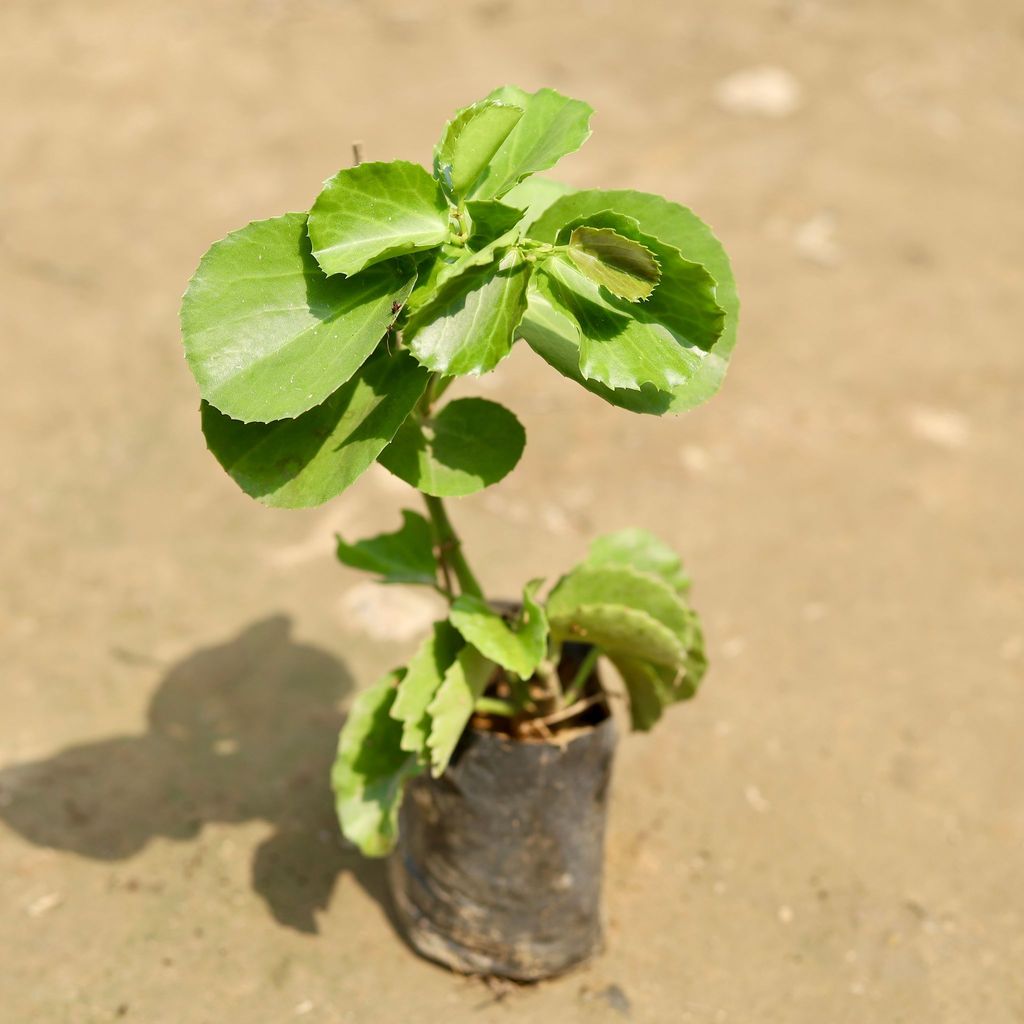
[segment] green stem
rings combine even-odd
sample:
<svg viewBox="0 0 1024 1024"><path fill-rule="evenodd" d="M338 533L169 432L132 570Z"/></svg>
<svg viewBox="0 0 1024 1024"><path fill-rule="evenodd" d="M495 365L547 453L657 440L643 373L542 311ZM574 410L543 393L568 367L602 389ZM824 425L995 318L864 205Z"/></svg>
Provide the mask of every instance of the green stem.
<svg viewBox="0 0 1024 1024"><path fill-rule="evenodd" d="M506 717L514 717L518 714L518 710L512 702L492 697L479 697L474 706L475 711L483 713L499 715Z"/></svg>
<svg viewBox="0 0 1024 1024"><path fill-rule="evenodd" d="M424 499L433 527L442 569L447 565L453 571L458 581L461 593L483 598L483 591L471 570L462 552L461 542L452 525L442 501L439 497L423 494Z"/></svg>
<svg viewBox="0 0 1024 1024"><path fill-rule="evenodd" d="M597 647L591 647L581 662L571 682L564 692L563 703L568 707L577 700L585 684L592 673L600 653Z"/></svg>

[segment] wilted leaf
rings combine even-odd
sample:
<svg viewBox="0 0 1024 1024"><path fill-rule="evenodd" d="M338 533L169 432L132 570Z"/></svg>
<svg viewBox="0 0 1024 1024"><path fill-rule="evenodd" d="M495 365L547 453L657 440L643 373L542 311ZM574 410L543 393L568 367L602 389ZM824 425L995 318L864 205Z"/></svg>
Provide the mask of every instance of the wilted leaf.
<svg viewBox="0 0 1024 1024"><path fill-rule="evenodd" d="M671 670L640 659L621 655L615 655L610 658L622 677L627 690L631 722L634 729L646 732L660 719L664 710L674 699L665 680L666 673L671 675Z"/></svg>
<svg viewBox="0 0 1024 1024"><path fill-rule="evenodd" d="M439 245L449 237L449 219L448 206L439 185L422 166L403 161L365 163L341 170L326 183L310 211L308 229L314 255L324 273L352 275L375 263Z"/></svg>
<svg viewBox="0 0 1024 1024"><path fill-rule="evenodd" d="M573 229L568 244L568 253L577 268L592 282L607 289L616 296L631 302L636 302L649 297L660 278L659 266L651 251L641 244L625 237L610 228L593 227L584 225Z"/></svg>
<svg viewBox="0 0 1024 1024"><path fill-rule="evenodd" d="M295 419L280 420L270 423L244 423L231 419L204 402L201 413L202 427L209 449L243 491L267 505L281 507L306 507L320 504L342 492L364 472L395 435L420 398L426 386L427 374L406 352L390 356L384 350L369 359L362 369L324 402Z"/></svg>
<svg viewBox="0 0 1024 1024"><path fill-rule="evenodd" d="M522 613L517 622L510 624L484 600L470 595L462 595L454 601L450 614L450 621L466 640L492 661L523 679L529 679L546 653L548 627L543 608L533 599L540 581L535 581L526 587Z"/></svg>
<svg viewBox="0 0 1024 1024"><path fill-rule="evenodd" d="M430 753L432 775L438 777L443 774L472 714L476 701L483 693L494 671L494 665L473 647L465 646L459 653L445 674L443 681L427 711L430 721L430 732L427 742Z"/></svg>
<svg viewBox="0 0 1024 1024"><path fill-rule="evenodd" d="M473 267L471 262L474 258L482 262L488 257L468 255L456 273L446 281L444 272L439 277L441 284L437 294L411 316L404 332L404 339L419 362L430 370L446 375L481 374L494 368L510 351L517 328L526 309L529 266L518 251L512 250L503 257L495 270L492 266Z"/></svg>
<svg viewBox="0 0 1024 1024"><path fill-rule="evenodd" d="M411 511L403 510L403 526L397 531L348 544L339 535L337 539L337 557L343 564L379 575L382 583L404 583L434 586L436 581L436 568L433 551L433 537L429 522L423 516Z"/></svg>
<svg viewBox="0 0 1024 1024"><path fill-rule="evenodd" d="M415 756L400 749L401 724L390 717L389 711L396 697L396 685L405 673L397 671L389 674L355 699L341 733L331 778L339 821L344 835L368 857L382 857L391 851L397 836L397 816L406 782L423 771Z"/></svg>
<svg viewBox="0 0 1024 1024"><path fill-rule="evenodd" d="M550 168L562 157L578 149L590 135L589 121L593 111L589 104L562 96L554 90L545 88L531 94L515 86L506 86L493 91L486 99L520 107L525 111L523 116L491 159L486 169L469 193L473 199L499 198L530 174Z"/></svg>
<svg viewBox="0 0 1024 1024"><path fill-rule="evenodd" d="M203 257L182 302L181 320L186 356L204 399L221 412L243 422L265 422L298 416L316 406L346 382L375 349L409 295L416 278L412 264L390 262L351 280L327 279L311 255L304 214L289 214L269 220L254 222L213 245Z"/></svg>
<svg viewBox="0 0 1024 1024"><path fill-rule="evenodd" d="M449 194L459 198L466 194L523 115L521 107L493 101L482 101L460 111L446 126L442 139L435 151L434 160L435 175Z"/></svg>
<svg viewBox="0 0 1024 1024"><path fill-rule="evenodd" d="M379 461L391 472L424 493L441 497L452 497L473 493L502 479L519 461L525 445L525 432L515 415L497 403L476 397L453 400L442 408L423 429L411 419L405 423L393 441L379 456Z"/></svg>
<svg viewBox="0 0 1024 1024"><path fill-rule="evenodd" d="M464 644L463 638L447 620L434 623L431 635L423 642L408 664L407 670L398 687L398 695L391 709L391 716L402 723L401 749L415 753L422 759L428 759L427 740L430 730L430 719L427 709L440 687L445 676Z"/></svg>

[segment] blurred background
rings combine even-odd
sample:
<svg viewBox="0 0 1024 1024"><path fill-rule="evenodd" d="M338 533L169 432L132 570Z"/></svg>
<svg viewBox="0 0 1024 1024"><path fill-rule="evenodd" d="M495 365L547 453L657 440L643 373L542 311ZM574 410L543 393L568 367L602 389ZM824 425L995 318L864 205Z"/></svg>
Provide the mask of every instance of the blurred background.
<svg viewBox="0 0 1024 1024"><path fill-rule="evenodd" d="M219 0L5 0L0 13L0 320L2 328L0 863L0 1004L12 1022L419 1021L857 1022L1024 1021L1024 821L1021 682L1024 671L1024 295L1024 11L1011 0L755 0L702 5L684 0ZM679 419L632 418L573 387L522 347L478 388L518 412L529 433L524 462L502 483L452 511L489 591L502 595L569 567L595 534L635 523L655 530L684 552L708 634L712 667L699 699L621 745L608 846L606 953L589 968L535 988L508 990L454 977L414 957L391 928L380 864L362 862L337 842L325 772L350 694L405 657L437 609L423 596L379 588L333 562L333 539L395 527L408 490L381 470L321 510L272 512L242 495L206 452L177 332L177 302L198 259L213 240L249 221L304 208L361 139L366 159L428 160L449 114L503 83L555 87L596 107L591 141L554 173L574 185L655 190L696 209L731 252L744 308L730 376L713 402Z"/></svg>

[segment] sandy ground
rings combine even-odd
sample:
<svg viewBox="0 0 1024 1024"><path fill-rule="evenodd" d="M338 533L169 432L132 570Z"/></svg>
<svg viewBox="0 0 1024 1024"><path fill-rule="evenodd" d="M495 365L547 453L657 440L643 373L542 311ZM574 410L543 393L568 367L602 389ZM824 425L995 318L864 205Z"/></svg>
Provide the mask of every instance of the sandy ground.
<svg viewBox="0 0 1024 1024"><path fill-rule="evenodd" d="M1006 1024L1024 1021L1024 711L1024 435L1024 281L1024 19L1016 2L747 0L743 3L351 0L5 0L0 11L2 422L0 829L0 1017L11 1024L288 1022L597 1022ZM745 310L733 372L717 400L680 420L633 419L572 388L524 349L479 387L519 412L532 440L516 474L453 511L493 593L513 593L526 577L557 574L597 532L636 522L661 532L687 554L714 661L701 698L620 749L608 848L608 951L588 968L534 988L496 991L418 960L391 927L381 869L340 848L324 777L338 725L354 690L406 655L434 609L418 597L379 591L331 561L331 533L396 525L405 490L381 471L329 506L306 513L270 512L239 493L205 452L176 330L178 296L208 242L250 220L304 207L360 138L369 157L426 160L448 113L504 81L557 87L596 106L595 137L560 173L569 182L657 190L695 207L733 252Z"/></svg>

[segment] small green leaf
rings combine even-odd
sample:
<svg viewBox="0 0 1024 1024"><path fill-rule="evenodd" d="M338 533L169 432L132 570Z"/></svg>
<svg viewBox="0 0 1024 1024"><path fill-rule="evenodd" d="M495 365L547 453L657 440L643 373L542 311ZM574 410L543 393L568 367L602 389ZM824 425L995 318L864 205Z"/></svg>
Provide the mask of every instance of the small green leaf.
<svg viewBox="0 0 1024 1024"><path fill-rule="evenodd" d="M643 232L678 250L685 259L704 266L715 282L715 300L725 312L721 333L694 376L665 395L650 392L650 398L629 403L611 402L636 411L659 415L665 412L680 413L701 404L717 392L723 381L736 338L739 303L728 256L710 228L688 209L656 195L626 190L583 190L558 198L529 227L530 236L542 241L554 242L560 230L567 224L611 210L634 219ZM539 347L531 339L532 309L524 322L523 336L546 359L545 351L559 356L550 360L553 367L571 378L579 380L579 374L573 374L564 358L564 338L562 350L551 344L550 335L541 336ZM610 395L599 388L583 385L610 402L622 393ZM507 200L521 206L525 205L522 198L510 195Z"/></svg>
<svg viewBox="0 0 1024 1024"><path fill-rule="evenodd" d="M466 195L523 115L523 110L519 107L493 101L482 101L460 111L446 126L442 139L435 151L434 160L435 175L449 194L458 197Z"/></svg>
<svg viewBox="0 0 1024 1024"><path fill-rule="evenodd" d="M641 731L649 731L661 717L664 710L674 699L665 680L666 671L670 676L672 671L640 659L616 654L610 658L621 675L627 691L632 728Z"/></svg>
<svg viewBox="0 0 1024 1024"><path fill-rule="evenodd" d="M427 742L430 753L432 775L438 777L443 774L470 719L477 699L482 695L494 671L494 664L472 647L466 646L460 652L445 674L443 681L427 710L432 725Z"/></svg>
<svg viewBox="0 0 1024 1024"><path fill-rule="evenodd" d="M573 229L568 245L568 254L578 269L591 281L608 289L613 294L632 303L649 297L660 278L659 264L649 249L609 228L592 227L584 225Z"/></svg>
<svg viewBox="0 0 1024 1024"><path fill-rule="evenodd" d="M325 183L309 214L308 228L313 254L324 273L352 275L375 263L439 245L449 237L449 209L439 185L422 166L403 161L365 163L341 170Z"/></svg>
<svg viewBox="0 0 1024 1024"><path fill-rule="evenodd" d="M548 597L547 613L551 622L572 619L576 608L593 605L619 605L642 611L664 626L681 639L686 636L691 627L689 610L671 586L661 578L624 565L594 565L584 562L562 578Z"/></svg>
<svg viewBox="0 0 1024 1024"><path fill-rule="evenodd" d="M427 709L440 687L445 676L464 644L462 637L448 621L444 620L434 624L431 635L423 642L410 661L405 675L398 686L398 694L389 714L403 723L401 749L418 754L424 760L429 759L427 741L431 726Z"/></svg>
<svg viewBox="0 0 1024 1024"><path fill-rule="evenodd" d="M640 528L629 528L597 538L590 546L586 564L593 566L626 566L641 572L650 573L660 577L679 593L684 593L690 588L690 580L682 565L681 559L672 549L651 532Z"/></svg>
<svg viewBox="0 0 1024 1024"><path fill-rule="evenodd" d="M630 655L673 668L681 663L685 653L678 637L667 627L644 611L617 604L593 604L577 606L571 614L555 616L548 607L552 636L558 642L569 640L590 643L610 655Z"/></svg>
<svg viewBox="0 0 1024 1024"><path fill-rule="evenodd" d="M441 287L430 301L411 315L402 336L415 357L428 369L446 375L481 374L490 371L510 352L516 330L526 309L530 266L518 251L512 250L500 260L496 272L491 266L472 267L473 255L467 256L464 266L447 281L440 275ZM479 261L489 258L485 250L475 258Z"/></svg>
<svg viewBox="0 0 1024 1024"><path fill-rule="evenodd" d="M450 621L466 640L487 657L522 679L530 679L546 653L548 628L544 611L533 598L540 581L534 581L525 589L522 613L517 623L510 624L484 600L470 595L461 595L452 605Z"/></svg>
<svg viewBox="0 0 1024 1024"><path fill-rule="evenodd" d="M426 386L427 374L406 352L390 356L383 350L371 358L357 374L320 405L297 418L265 423L243 423L229 418L205 402L201 408L202 428L210 451L243 491L265 504L277 507L306 507L321 504L345 490L372 464L416 405Z"/></svg>
<svg viewBox="0 0 1024 1024"><path fill-rule="evenodd" d="M394 474L424 493L440 497L454 497L473 493L501 480L518 462L525 446L525 432L515 415L499 404L481 398L464 398L449 402L423 429L410 419L404 424L392 443L379 454L378 461Z"/></svg>
<svg viewBox="0 0 1024 1024"><path fill-rule="evenodd" d="M531 94L515 86L505 86L494 91L486 99L520 107L525 111L522 117L496 152L470 192L471 197L479 199L499 198L529 175L550 168L561 158L579 148L590 135L589 121L593 111L589 104L563 96L553 90L545 88Z"/></svg>
<svg viewBox="0 0 1024 1024"><path fill-rule="evenodd" d="M546 178L533 176L524 180L504 195L503 202L510 205L525 210L520 226L524 231L538 219L556 199L574 191L571 186Z"/></svg>
<svg viewBox="0 0 1024 1024"><path fill-rule="evenodd" d="M470 219L471 231L467 246L472 249L477 250L505 235L518 226L526 211L496 200L468 201L465 205Z"/></svg>
<svg viewBox="0 0 1024 1024"><path fill-rule="evenodd" d="M402 670L389 674L355 699L340 735L338 750L331 777L340 825L345 836L368 857L383 857L393 848L397 835L397 818L406 782L423 771L415 756L403 751L399 744L402 726L388 715L396 696L396 685L405 674Z"/></svg>
<svg viewBox="0 0 1024 1024"><path fill-rule="evenodd" d="M434 586L436 582L436 569L433 551L433 539L430 524L424 517L412 511L403 510L403 526L397 531L348 544L338 535L337 540L337 557L343 564L380 575L382 583L402 583Z"/></svg>
<svg viewBox="0 0 1024 1024"><path fill-rule="evenodd" d="M291 214L253 223L214 244L203 257L182 302L181 322L187 360L205 401L236 420L265 422L294 417L316 406L349 379L375 349L409 295L416 278L411 264L388 263L352 280L328 280L311 255L304 214Z"/></svg>

